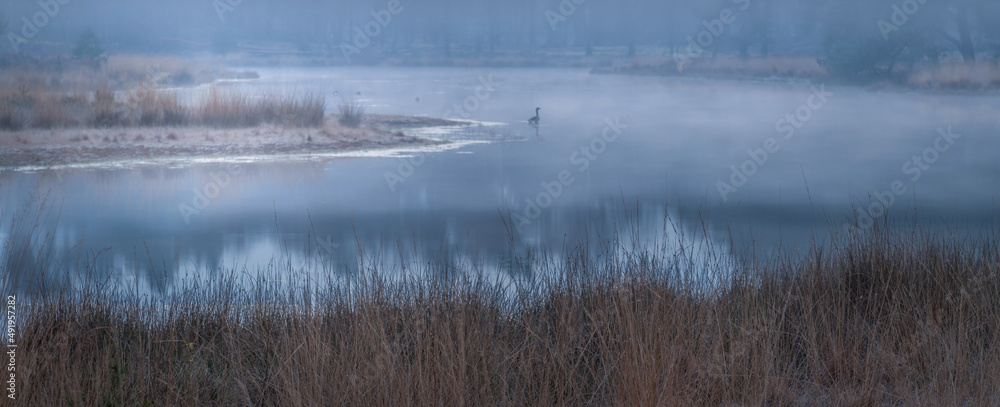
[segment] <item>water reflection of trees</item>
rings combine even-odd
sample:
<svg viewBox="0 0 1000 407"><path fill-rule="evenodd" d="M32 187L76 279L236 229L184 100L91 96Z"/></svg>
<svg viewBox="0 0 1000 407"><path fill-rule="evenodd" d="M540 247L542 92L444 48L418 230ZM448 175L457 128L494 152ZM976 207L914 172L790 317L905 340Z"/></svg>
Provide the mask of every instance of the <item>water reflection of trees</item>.
<svg viewBox="0 0 1000 407"><path fill-rule="evenodd" d="M831 225L825 212L799 206L756 204L709 208L693 199L667 201L657 197L567 199L546 210L529 225L519 230L511 226L510 212L479 209L439 209L418 191L398 199L408 204L374 204L364 212L349 198L321 211L302 211L297 204L281 210L240 203L237 210L219 210L185 226L173 212L166 219L154 206L118 205L131 213L100 213L90 202L59 209L74 212L71 216L53 216L15 228L5 219L3 267L9 276L11 270L35 270L44 272L21 274L20 285L33 290L51 290L82 281L122 281L136 283L152 293L166 291L180 278L217 275L220 271L255 273L259 271L304 270L312 279L339 278L375 271L402 276L415 272L447 280L465 273L484 273L521 281L529 281L585 257L593 259L644 253L653 255L662 263L681 255L690 257L686 261L706 261L707 245L715 256L721 255L743 264L778 247L804 247L828 234ZM173 183L167 190L181 190L187 182L160 171L141 171L127 182ZM281 178L280 182L322 185L320 166L297 166L314 168L297 178ZM156 195L142 200L177 202L177 196L156 191L161 187L141 189ZM124 199L128 191L106 187L98 201ZM987 219L991 214L966 212L969 217ZM123 181L119 178L103 179L96 186ZM256 175L247 170L243 182L254 182ZM931 211L918 222L928 224L936 211ZM480 202L460 202L473 208Z"/></svg>
<svg viewBox="0 0 1000 407"><path fill-rule="evenodd" d="M22 257L17 265L8 260L7 269L50 268L48 287L78 280L67 276L78 267L87 268L87 280L98 281L137 277L154 292L166 290L176 279L196 274L206 275L233 268L251 271L276 266L344 276L371 270L390 273L425 272L446 280L468 271L501 274L508 278L527 280L534 278L539 264L559 264L574 249L595 253L602 250L601 241L617 235L625 236L635 250L659 231L651 225L662 223L663 205L648 205L639 213L628 213L611 200L583 207L572 207L549 211L522 231L509 234L498 212L462 211L423 211L412 213L350 215L337 213L309 214L240 214L207 217L178 231L152 221L140 224L102 219L98 225L77 217L53 226L52 234L60 238L49 243L44 255L53 260L47 265ZM16 240L10 247L21 252L38 253L43 241ZM65 278L55 278L59 273L67 274Z"/></svg>

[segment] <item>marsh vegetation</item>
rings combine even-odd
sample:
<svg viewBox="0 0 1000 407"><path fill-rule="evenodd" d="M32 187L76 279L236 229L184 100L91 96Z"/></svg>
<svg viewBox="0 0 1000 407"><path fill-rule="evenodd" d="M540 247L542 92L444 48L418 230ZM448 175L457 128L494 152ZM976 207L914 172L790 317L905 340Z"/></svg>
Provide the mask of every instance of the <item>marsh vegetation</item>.
<svg viewBox="0 0 1000 407"><path fill-rule="evenodd" d="M626 244L616 238L604 242L601 254L571 249L561 262L522 256L511 261L534 262L540 273L529 279L498 279L472 264L455 269L446 262L413 263L404 276L372 258L348 277L313 281L279 265L257 270L233 269L189 280L161 298L138 295L125 284L86 285L19 299L18 354L21 403L44 405L238 404L242 405L988 405L997 399L1000 376L1000 296L1000 252L995 231L979 236L928 235L917 228L889 229L880 227L863 236L831 232L827 244L817 244L804 252L788 252L737 262L710 255L704 264L692 264L684 253L653 248L618 250ZM7 293L17 285L17 272L4 277ZM291 284L276 284L270 275L284 276Z"/></svg>

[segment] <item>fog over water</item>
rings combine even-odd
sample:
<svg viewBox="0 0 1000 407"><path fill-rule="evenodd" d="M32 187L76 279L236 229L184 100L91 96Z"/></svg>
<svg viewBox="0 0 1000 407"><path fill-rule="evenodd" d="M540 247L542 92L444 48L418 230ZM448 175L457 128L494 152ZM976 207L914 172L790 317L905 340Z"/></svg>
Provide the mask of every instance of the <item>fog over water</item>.
<svg viewBox="0 0 1000 407"><path fill-rule="evenodd" d="M995 153L1000 146L997 97L872 92L852 87L799 82L597 76L578 69L366 68L263 68L260 80L228 85L252 88L306 88L324 92L359 92L372 113L439 116L482 86L481 77L496 83L495 90L467 119L485 123L443 135L445 139L477 141L462 147L433 152L391 151L378 157L304 158L290 162L180 163L103 168L4 172L0 177L3 208L17 208L33 194L46 191L58 217L56 252L93 253L109 249L100 259L115 268L167 269L168 274L212 270L222 265L262 266L283 258L305 268L356 267L357 238L363 247L397 256L397 244L425 255L504 257L511 245L500 213L517 226L516 246L556 254L578 243L626 230L627 219L639 207L642 239L663 238L664 212L697 237L705 223L710 238L720 243L804 246L813 237L822 237L830 220L839 225L854 216L852 210L889 197L894 180L905 186L905 193L892 196L889 218L917 217L923 224L971 229L995 222L1000 169ZM789 138L775 124L804 105L820 90L825 99ZM191 204L222 173L230 179L201 213L185 215L178 207ZM720 193L720 181L733 186L733 167L758 167L742 186ZM912 159L947 143L949 147L917 174ZM747 150L762 150L770 137L781 146L752 166ZM536 105L542 107L543 124L537 130L523 122ZM555 185L565 170L573 182ZM527 200L546 206L536 213ZM620 134L604 131L617 122ZM938 133L951 128L951 139Z"/></svg>
<svg viewBox="0 0 1000 407"><path fill-rule="evenodd" d="M327 120L335 120L339 103L350 100L366 106L368 113L463 120L466 126L405 131L446 142L442 145L289 156L213 156L179 160L144 159L65 166L9 166L0 160L0 239L10 247L29 247L54 273L36 278L59 284L83 268L105 276L138 276L153 292L170 286L178 277L230 268L255 270L280 264L320 275L355 272L367 254L397 267L424 259L489 264L499 276L533 272L504 266L506 259L528 254L560 260L576 247L597 248L611 236L622 236L635 248L710 244L737 263L779 249L800 250L837 232L857 233L885 223L968 233L996 226L1000 202L1000 32L996 2L955 0L937 2L760 0L599 2L573 0L459 1L60 1L0 1L0 29L6 41L0 54L2 103L33 92L70 101L74 91L97 103L99 91L74 88L92 73L113 89L112 104L131 98L128 78L192 103L210 89L235 90L249 95L310 94L324 98ZM25 240L15 221L40 216L35 237ZM43 105L40 97L16 106L26 115ZM15 137L15 126L0 119L0 137ZM59 125L42 124L32 136L43 139ZM112 137L122 126L99 129ZM217 66L217 70L192 68L201 63ZM538 111L539 125L528 121Z"/></svg>

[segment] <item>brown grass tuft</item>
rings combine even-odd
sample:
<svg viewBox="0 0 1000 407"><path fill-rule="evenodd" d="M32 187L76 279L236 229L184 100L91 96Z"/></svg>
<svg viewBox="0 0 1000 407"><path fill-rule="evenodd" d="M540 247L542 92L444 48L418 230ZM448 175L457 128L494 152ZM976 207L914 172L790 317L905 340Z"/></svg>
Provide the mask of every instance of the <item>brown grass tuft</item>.
<svg viewBox="0 0 1000 407"><path fill-rule="evenodd" d="M308 93L300 97L293 94L252 94L244 91L212 87L200 100L196 111L197 119L201 124L217 127L252 127L264 123L269 123L289 126L312 127L319 127L323 125L325 114L325 99L317 95Z"/></svg>
<svg viewBox="0 0 1000 407"><path fill-rule="evenodd" d="M286 126L307 127L321 127L324 122L326 105L323 97L310 93L300 95L292 93L282 94L277 92L256 94L239 90L211 87L193 104L183 102L176 92L159 90L149 85L130 91L117 91L108 83L102 83L90 94L78 91L69 93L53 94L33 90L26 86L0 94L0 130L19 130L27 125L34 128L48 128L86 125L100 128L134 126L142 127L169 126L251 127L266 123Z"/></svg>
<svg viewBox="0 0 1000 407"><path fill-rule="evenodd" d="M250 95L245 92L231 89L221 89L217 87L211 87L208 92L203 94L196 109L197 118L201 123L209 126L226 127L251 127L259 125L262 119L260 110L258 110L256 104L251 101Z"/></svg>
<svg viewBox="0 0 1000 407"><path fill-rule="evenodd" d="M711 57L706 56L698 58L682 58L677 60L668 57L635 59L630 65L608 69L599 69L595 72L604 73L642 74L659 75L707 75L731 77L743 77L766 78L772 77L791 78L814 78L826 76L827 72L817 61L815 57L765 57L741 58L730 56L723 56Z"/></svg>
<svg viewBox="0 0 1000 407"><path fill-rule="evenodd" d="M367 108L367 106L359 102L345 99L340 102L337 106L340 114L338 121L341 125L352 127L358 127L363 121L363 117Z"/></svg>
<svg viewBox="0 0 1000 407"><path fill-rule="evenodd" d="M994 89L1000 87L1000 65L995 63L981 62L972 64L959 62L943 63L935 67L925 67L917 68L909 75L907 83L912 87L925 88L936 88L962 90L973 90Z"/></svg>
<svg viewBox="0 0 1000 407"><path fill-rule="evenodd" d="M876 230L865 236L832 235L830 245L757 263L726 260L718 255L701 270L671 252L617 252L623 242L609 242L607 251L595 255L576 250L561 263L517 259L536 265L535 279L514 286L495 282L452 264L427 263L414 268L429 273L467 271L466 277L394 279L371 263L346 285L341 280L282 287L262 277L246 283L235 272L188 285L158 299L108 288L80 288L30 300L18 296L17 364L20 401L28 405L369 405L990 405L1000 397L1000 347L1000 246L996 235L942 240L905 231ZM293 270L280 271L286 280L300 281Z"/></svg>
<svg viewBox="0 0 1000 407"><path fill-rule="evenodd" d="M63 107L62 102L57 98L49 96L43 96L36 99L33 111L34 117L32 122L32 126L38 128L50 128L63 127L71 123L71 119Z"/></svg>
<svg viewBox="0 0 1000 407"><path fill-rule="evenodd" d="M0 98L0 130L9 131L16 131L21 129L24 126L17 116L15 110L15 105L11 98L3 94Z"/></svg>
<svg viewBox="0 0 1000 407"><path fill-rule="evenodd" d="M175 92L164 92L148 87L144 87L130 94L130 103L135 111L135 123L140 126L176 126L188 124L189 120L189 113L187 108L183 105Z"/></svg>
<svg viewBox="0 0 1000 407"><path fill-rule="evenodd" d="M90 122L91 126L101 128L125 126L129 124L124 111L125 107L117 102L114 89L109 86L104 86L99 88L94 92L93 113Z"/></svg>

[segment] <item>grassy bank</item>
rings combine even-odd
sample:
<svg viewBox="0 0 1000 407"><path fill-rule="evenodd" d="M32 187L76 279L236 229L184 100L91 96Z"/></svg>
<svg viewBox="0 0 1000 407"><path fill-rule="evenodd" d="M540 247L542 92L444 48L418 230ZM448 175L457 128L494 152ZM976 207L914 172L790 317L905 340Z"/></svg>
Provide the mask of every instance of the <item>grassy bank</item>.
<svg viewBox="0 0 1000 407"><path fill-rule="evenodd" d="M18 405L837 405L990 405L1000 398L1000 295L1000 251L996 235L954 238L931 237L912 230L893 232L876 230L863 237L835 234L825 248L755 260L726 273L690 278L693 266L670 253L616 251L621 243L613 240L602 257L572 251L564 263L547 265L544 271L558 277L541 278L518 289L473 276L447 282L434 278L388 279L370 263L350 284L327 282L284 287L258 279L247 288L228 276L192 284L163 299L140 298L125 291L76 290L18 304L17 359ZM726 259L710 256L709 269L724 270Z"/></svg>
<svg viewBox="0 0 1000 407"><path fill-rule="evenodd" d="M940 64L936 66L929 66L917 68L910 71L906 77L906 84L911 87L918 88L965 90L1000 89L1000 64L993 62L981 62L976 64L954 63Z"/></svg>
<svg viewBox="0 0 1000 407"><path fill-rule="evenodd" d="M267 92L259 94L216 87L212 87L194 100L182 100L175 91L163 91L162 87L190 86L212 82L219 79L256 78L256 73L237 73L208 64L186 61L179 58L124 55L115 55L102 62L54 58L24 58L0 69L0 131L17 131L25 129L138 127L169 126L252 127L265 123L315 127L322 126L326 100L321 96L308 93L302 95Z"/></svg>
<svg viewBox="0 0 1000 407"><path fill-rule="evenodd" d="M841 72L831 72L825 59L814 57L759 57L741 58L732 56L706 57L673 59L664 57L637 58L618 66L594 69L593 73L610 74L668 76L700 76L730 78L775 79L773 78L819 80L869 86L881 88L888 86L903 88L954 91L980 91L1000 89L1000 65L994 61L983 61L975 63L966 63L954 61L934 64L903 64L874 73L845 75Z"/></svg>
<svg viewBox="0 0 1000 407"><path fill-rule="evenodd" d="M224 160L228 158L288 160L300 160L349 151L441 145L447 142L412 135L414 130L435 127L459 128L470 124L440 119L364 114L362 124L355 125L357 118L345 122L344 115L332 114L323 119L323 125L316 127L294 126L289 120L273 123L262 122L259 126L237 128L217 127L206 125L182 127L170 126L98 128L77 128L0 132L0 170L33 170L66 166L128 166L189 164L194 160Z"/></svg>
<svg viewBox="0 0 1000 407"><path fill-rule="evenodd" d="M250 71L234 71L224 67L224 61L161 55L114 54L97 60L78 59L67 56L34 56L30 54L0 55L0 88L7 89L25 85L32 89L52 91L71 91L81 89L92 89L100 85L106 85L115 89L124 89L144 85L167 87L184 87L210 83L222 79L253 79L259 77L257 73Z"/></svg>
<svg viewBox="0 0 1000 407"><path fill-rule="evenodd" d="M592 72L602 74L651 75L668 76L695 75L740 78L819 78L827 76L827 70L813 57L786 57L742 58L727 56L707 57L685 58L653 57L632 59L629 63L614 67L597 69Z"/></svg>
<svg viewBox="0 0 1000 407"><path fill-rule="evenodd" d="M100 87L93 91L83 91L70 93L38 91L23 86L16 90L0 91L0 131L17 131L26 129L142 127L167 126L203 126L223 128L253 127L265 123L304 127L317 127L322 125L326 107L325 99L321 96L309 93L302 95L273 93L259 94L243 91L213 87L204 92L193 102L184 101L174 92L145 87L127 91L116 91L109 87Z"/></svg>
<svg viewBox="0 0 1000 407"><path fill-rule="evenodd" d="M310 92L251 91L219 84L183 91L162 87L200 83L228 76L205 67L193 78L185 78L199 65L165 57L113 56L96 66L78 60L40 59L26 58L13 67L0 65L0 168L35 168L62 165L113 165L157 162L182 162L191 158L248 156L295 157L363 149L439 143L406 135L402 130L429 127L469 125L448 120L365 114L366 104L343 98L337 107L340 113L326 116L327 102L324 95ZM74 65L79 71L62 68L60 64Z"/></svg>

